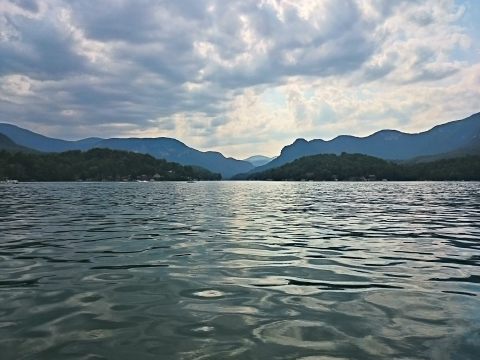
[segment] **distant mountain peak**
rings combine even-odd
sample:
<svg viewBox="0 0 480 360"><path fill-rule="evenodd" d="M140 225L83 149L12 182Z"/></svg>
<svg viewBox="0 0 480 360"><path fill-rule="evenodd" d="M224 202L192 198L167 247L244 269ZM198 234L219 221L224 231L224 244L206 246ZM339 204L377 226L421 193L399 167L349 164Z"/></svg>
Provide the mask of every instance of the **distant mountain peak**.
<svg viewBox="0 0 480 360"><path fill-rule="evenodd" d="M306 139L302 138L297 138L293 143L292 145L297 144L309 143L308 142Z"/></svg>
<svg viewBox="0 0 480 360"><path fill-rule="evenodd" d="M374 133L364 138L368 138L377 137L382 138L387 141L392 141L397 140L402 136L406 136L413 135L396 130L388 129L384 129L386 130L381 130Z"/></svg>
<svg viewBox="0 0 480 360"><path fill-rule="evenodd" d="M254 166L256 167L261 166L269 162L275 158L276 157L269 157L262 155L253 155L243 160L250 163Z"/></svg>
<svg viewBox="0 0 480 360"><path fill-rule="evenodd" d="M347 135L341 135L329 141L318 139L307 141L301 138L297 139L291 144L284 147L281 151L281 155L270 162L253 170L253 173L277 167L305 156L325 154L357 153L389 160L405 160L420 157L454 152L460 149L475 147L480 138L480 113L476 113L462 120L457 120L438 125L427 131L412 134L390 129L381 130L365 137L359 137Z"/></svg>

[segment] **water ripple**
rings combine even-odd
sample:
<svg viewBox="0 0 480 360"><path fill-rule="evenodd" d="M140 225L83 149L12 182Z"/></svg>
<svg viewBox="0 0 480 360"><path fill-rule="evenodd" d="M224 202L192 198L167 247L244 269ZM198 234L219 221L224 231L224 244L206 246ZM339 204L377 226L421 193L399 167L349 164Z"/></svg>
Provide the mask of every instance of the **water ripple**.
<svg viewBox="0 0 480 360"><path fill-rule="evenodd" d="M318 359L448 358L477 359L480 347L480 183L321 183L181 182L175 183L39 183L0 186L0 348L2 359L132 359L223 359Z"/></svg>

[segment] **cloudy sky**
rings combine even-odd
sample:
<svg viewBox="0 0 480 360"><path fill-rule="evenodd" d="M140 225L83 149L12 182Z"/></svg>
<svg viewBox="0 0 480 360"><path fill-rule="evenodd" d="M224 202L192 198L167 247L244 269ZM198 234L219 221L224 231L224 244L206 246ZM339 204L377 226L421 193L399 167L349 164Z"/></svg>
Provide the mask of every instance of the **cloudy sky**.
<svg viewBox="0 0 480 360"><path fill-rule="evenodd" d="M243 157L255 154L274 155L297 137L330 139L339 134L367 135L382 128L393 128L411 132L424 130L440 123L465 117L480 110L480 1L430 0L392 1L386 0L124 0L0 0L0 122L8 122L56 137L71 139L93 136L170 136L202 150L218 150L229 156Z"/></svg>

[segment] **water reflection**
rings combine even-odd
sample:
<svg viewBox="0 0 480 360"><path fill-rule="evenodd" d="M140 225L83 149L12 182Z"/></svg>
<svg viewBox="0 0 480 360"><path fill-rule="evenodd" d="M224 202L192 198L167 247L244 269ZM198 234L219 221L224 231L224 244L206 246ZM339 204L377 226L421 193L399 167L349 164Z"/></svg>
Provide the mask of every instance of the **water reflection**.
<svg viewBox="0 0 480 360"><path fill-rule="evenodd" d="M386 358L450 358L475 359L480 350L480 188L478 183L296 183L200 182L196 183L126 183L24 184L0 187L0 345L2 359L129 358L220 359L228 357L241 359Z"/></svg>

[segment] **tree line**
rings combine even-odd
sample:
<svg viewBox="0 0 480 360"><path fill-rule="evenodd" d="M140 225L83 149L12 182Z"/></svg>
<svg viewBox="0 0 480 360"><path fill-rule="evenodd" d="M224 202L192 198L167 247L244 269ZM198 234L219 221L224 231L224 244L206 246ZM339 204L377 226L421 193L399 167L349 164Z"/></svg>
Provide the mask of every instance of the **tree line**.
<svg viewBox="0 0 480 360"><path fill-rule="evenodd" d="M169 181L176 180L220 180L222 176L199 167L191 166L184 166L161 159L157 159L149 155L135 153L131 152L97 148L85 152L79 151L70 151L59 153L35 153L0 151L0 180L13 179L21 181L119 181L146 180Z"/></svg>
<svg viewBox="0 0 480 360"><path fill-rule="evenodd" d="M279 167L248 175L247 180L275 180L298 181L303 180L322 181L375 180L408 181L421 180L443 181L480 180L480 156L468 156L439 160L430 162L412 163L405 162L398 163L360 154L352 154L342 153L341 155L325 154L304 157Z"/></svg>

